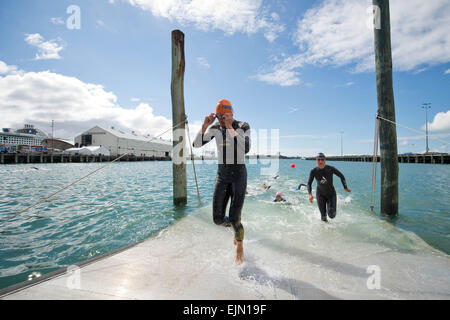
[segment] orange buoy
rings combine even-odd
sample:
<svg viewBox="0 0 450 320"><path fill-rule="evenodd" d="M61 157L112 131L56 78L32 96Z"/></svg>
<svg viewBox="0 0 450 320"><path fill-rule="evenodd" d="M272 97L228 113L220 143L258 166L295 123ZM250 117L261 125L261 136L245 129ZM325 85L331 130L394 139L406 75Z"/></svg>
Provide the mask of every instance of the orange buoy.
<svg viewBox="0 0 450 320"><path fill-rule="evenodd" d="M291 168L295 168L296 167L295 164L291 164Z"/></svg>

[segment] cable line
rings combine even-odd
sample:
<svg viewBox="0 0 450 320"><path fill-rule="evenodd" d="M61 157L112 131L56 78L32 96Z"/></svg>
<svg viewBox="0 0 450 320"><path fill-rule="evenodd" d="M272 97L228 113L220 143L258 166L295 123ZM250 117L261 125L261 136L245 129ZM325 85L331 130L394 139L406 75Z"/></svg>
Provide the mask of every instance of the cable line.
<svg viewBox="0 0 450 320"><path fill-rule="evenodd" d="M380 119L402 127L417 133L424 134L425 132L408 127L404 125L400 124L388 119L382 117L378 115L377 118L378 119ZM427 136L433 139L437 140L445 144L449 145L450 143L450 142L447 141L439 138L437 137L431 136L429 135Z"/></svg>
<svg viewBox="0 0 450 320"><path fill-rule="evenodd" d="M193 151L190 137L189 126L187 119L187 116L185 115L186 126L187 132L191 155L191 160L193 167L194 176L196 185L197 193L199 204L201 204L201 199L198 184L196 172L194 154L193 156Z"/></svg>

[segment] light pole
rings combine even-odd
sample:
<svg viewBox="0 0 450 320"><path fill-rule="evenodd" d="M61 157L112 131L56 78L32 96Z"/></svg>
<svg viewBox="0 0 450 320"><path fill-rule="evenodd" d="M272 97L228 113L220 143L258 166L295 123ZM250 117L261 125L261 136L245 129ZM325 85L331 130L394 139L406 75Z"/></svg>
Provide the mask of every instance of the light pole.
<svg viewBox="0 0 450 320"><path fill-rule="evenodd" d="M54 120L52 120L52 139L51 137L52 141L51 139L52 143L51 142L52 147L51 154L53 154L54 144Z"/></svg>
<svg viewBox="0 0 450 320"><path fill-rule="evenodd" d="M427 112L431 107L431 103L423 103L422 108L425 109L426 113L426 152L424 153L428 154L429 150L428 143L428 121Z"/></svg>

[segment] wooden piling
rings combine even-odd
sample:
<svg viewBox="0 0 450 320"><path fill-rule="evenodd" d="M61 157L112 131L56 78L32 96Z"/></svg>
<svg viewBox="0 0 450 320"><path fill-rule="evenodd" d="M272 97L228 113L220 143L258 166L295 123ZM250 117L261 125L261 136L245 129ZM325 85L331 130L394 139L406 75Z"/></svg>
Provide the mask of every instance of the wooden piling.
<svg viewBox="0 0 450 320"><path fill-rule="evenodd" d="M185 146L185 122L184 87L185 57L184 48L184 34L179 30L174 30L172 33L172 68L171 91L172 104L173 134L173 201L175 205L182 205L187 203L186 163L184 154ZM183 147L178 145L183 143Z"/></svg>
<svg viewBox="0 0 450 320"><path fill-rule="evenodd" d="M379 10L379 23L375 24L374 32L375 36L375 51L378 107L378 115L384 118L395 122L395 110L393 86L392 71L392 60L391 45L389 0L373 0L373 4L375 9ZM379 134L380 138L381 170L381 214L396 215L398 212L398 155L396 126L386 121L381 121Z"/></svg>

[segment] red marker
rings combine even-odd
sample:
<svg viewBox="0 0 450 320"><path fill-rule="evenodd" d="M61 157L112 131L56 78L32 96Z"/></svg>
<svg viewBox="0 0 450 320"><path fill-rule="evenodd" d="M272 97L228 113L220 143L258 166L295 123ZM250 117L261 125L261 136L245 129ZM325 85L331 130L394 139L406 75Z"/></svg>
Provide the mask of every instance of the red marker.
<svg viewBox="0 0 450 320"><path fill-rule="evenodd" d="M294 163L293 165L292 163L291 168L295 168L296 167Z"/></svg>

